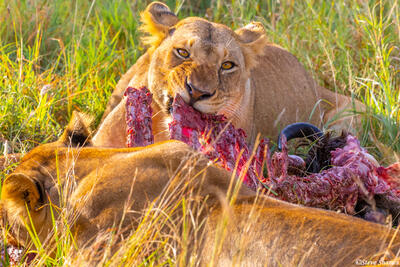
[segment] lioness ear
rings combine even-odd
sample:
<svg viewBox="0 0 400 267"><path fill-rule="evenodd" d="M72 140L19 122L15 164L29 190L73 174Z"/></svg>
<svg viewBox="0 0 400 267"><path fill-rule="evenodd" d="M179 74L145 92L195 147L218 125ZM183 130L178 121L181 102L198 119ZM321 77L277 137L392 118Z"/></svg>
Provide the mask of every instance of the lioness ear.
<svg viewBox="0 0 400 267"><path fill-rule="evenodd" d="M13 202L13 206L18 207L22 207L26 204L30 210L35 210L40 201L42 201L40 193L38 187L34 181L24 174L20 173L15 173L8 176L5 180L2 186L2 190L1 195L2 201L9 201Z"/></svg>
<svg viewBox="0 0 400 267"><path fill-rule="evenodd" d="M92 118L85 114L74 111L70 121L64 132L61 136L58 141L66 146L71 145L74 147L79 146L92 146L91 141L89 127L92 121Z"/></svg>
<svg viewBox="0 0 400 267"><path fill-rule="evenodd" d="M142 38L142 40L145 44L153 46L153 47L158 46L167 35L170 27L174 26L179 20L175 14L170 10L168 6L162 3L158 2L153 2L147 6L146 10L140 14L142 23L141 30L149 35Z"/></svg>
<svg viewBox="0 0 400 267"><path fill-rule="evenodd" d="M258 22L252 22L244 27L236 30L235 33L237 34L238 38L242 45L243 52L245 57L246 66L249 70L257 66L258 62L258 58L263 55L265 46L268 42L265 30L262 24Z"/></svg>

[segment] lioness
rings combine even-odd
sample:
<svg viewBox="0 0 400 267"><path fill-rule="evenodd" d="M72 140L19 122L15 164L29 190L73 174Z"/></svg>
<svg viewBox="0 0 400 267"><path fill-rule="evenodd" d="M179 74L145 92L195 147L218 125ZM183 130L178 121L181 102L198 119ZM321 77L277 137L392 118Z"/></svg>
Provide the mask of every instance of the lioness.
<svg viewBox="0 0 400 267"><path fill-rule="evenodd" d="M169 141L142 148L109 149L92 147L81 119L77 114L63 135L57 142L39 146L24 156L20 165L4 181L1 194L1 220L3 225L10 225L9 239L28 247L30 238L25 225L32 221L41 242L45 241L53 232L52 216L57 216L62 201L74 214L71 229L79 248L89 247L98 234L119 225L126 235L140 225L142 211L151 204L154 210L159 210L158 203L177 196L177 203L196 201L204 204L200 212L206 223L200 223L196 233L203 239L191 253L197 253L202 263L213 263L218 266L235 264L253 266L290 266L294 265L313 266L346 266L354 264L357 259L365 261L377 256L384 251L396 254L400 240L390 228L345 215L329 211L298 206L267 197L259 197L258 202L254 192L243 186L237 192L235 204L229 206L229 195L234 189L229 173L209 163L203 156L192 150L185 144L177 141ZM167 217L169 222L182 216L181 208L172 205L176 218ZM71 184L69 197L60 197L60 191L66 192L66 183ZM194 247L187 236L185 241L189 248ZM196 213L191 213L189 222L195 219ZM180 194L174 190L186 187ZM71 143L82 147L66 147ZM162 244L154 239L154 244Z"/></svg>
<svg viewBox="0 0 400 267"><path fill-rule="evenodd" d="M287 125L299 121L309 121L316 125L330 123L335 116L352 107L350 98L320 87L310 76L296 58L292 54L280 47L269 42L262 25L255 22L234 31L227 26L196 17L190 17L179 21L176 15L164 4L157 2L152 2L141 15L143 24L142 29L147 36L143 39L149 48L128 71L121 79L111 97L103 117L103 121L93 141L96 146L124 147L125 141L125 101L121 101L127 86L136 87L147 86L153 94L153 130L156 142L168 139L167 123L169 119L171 103L178 93L195 108L204 113L223 114L232 121L235 127L244 129L248 136L248 142L252 143L259 132L262 136L276 138L280 130ZM352 117L336 121L335 127L343 129L351 124ZM355 100L354 106L359 110L363 105Z"/></svg>

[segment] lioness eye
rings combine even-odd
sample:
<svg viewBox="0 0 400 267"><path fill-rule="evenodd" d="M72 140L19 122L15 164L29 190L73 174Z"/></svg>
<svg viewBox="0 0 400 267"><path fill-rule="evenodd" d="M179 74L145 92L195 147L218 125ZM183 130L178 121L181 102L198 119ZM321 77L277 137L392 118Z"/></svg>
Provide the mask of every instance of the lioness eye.
<svg viewBox="0 0 400 267"><path fill-rule="evenodd" d="M187 50L178 48L176 51L177 51L178 55L184 58L188 58L189 56L189 52Z"/></svg>
<svg viewBox="0 0 400 267"><path fill-rule="evenodd" d="M234 67L234 63L229 61L227 61L223 63L222 62L221 69L225 70L229 70L233 68Z"/></svg>

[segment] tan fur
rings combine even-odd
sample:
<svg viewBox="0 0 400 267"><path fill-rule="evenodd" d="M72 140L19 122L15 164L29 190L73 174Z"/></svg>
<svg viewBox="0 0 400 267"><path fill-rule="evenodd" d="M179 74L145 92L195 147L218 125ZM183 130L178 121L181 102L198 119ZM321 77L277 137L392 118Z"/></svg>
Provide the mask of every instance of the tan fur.
<svg viewBox="0 0 400 267"><path fill-rule="evenodd" d="M159 141L168 139L166 123L169 117L168 108L169 102L178 92L189 104L190 100L185 84L186 79L203 92L214 95L212 97L195 102L193 106L201 112L223 114L237 127L244 128L251 144L259 132L264 137L276 138L280 130L288 124L301 121L308 121L319 126L331 126L336 129L347 129L356 124L353 114L342 114L343 110L353 109L351 98L337 94L319 86L306 71L295 56L284 49L268 41L263 27L260 23L254 22L235 31L222 24L214 23L198 17L189 17L179 21L163 3L153 2L142 14L143 30L150 48L128 71L119 82L109 102L103 117L103 122L94 138L94 144L98 146L123 147L126 141L116 141L114 137L118 136L120 140L125 140L125 109L121 107L119 112L109 113L118 105L125 105L121 101L123 93L128 85L134 87L147 86L153 94L153 107L157 112L153 121L155 140ZM229 71L221 71L221 64L225 61L233 61L237 66ZM190 58L184 60L176 55L176 48L186 49L190 54ZM355 110L363 110L363 105L355 100ZM348 116L331 124L336 115L340 118L346 115ZM121 120L121 124L114 123Z"/></svg>
<svg viewBox="0 0 400 267"><path fill-rule="evenodd" d="M25 222L29 222L27 207L41 242L45 241L52 229L50 210L50 202L56 215L57 207L66 206L77 216L71 226L79 248L89 246L96 235L120 224L126 235L138 225L143 210L165 193L169 197L187 198L206 203L202 215L207 219L205 227L198 235L204 237L204 242L197 248L204 265L213 261L216 266L231 266L235 264L242 266L291 266L295 265L310 266L346 266L354 264L357 258L365 260L381 257L391 241L390 254L386 259L397 252L400 238L396 237L392 240L394 231L389 228L335 212L303 207L287 203L267 197L259 197L258 202L254 192L243 186L238 192L236 203L232 207L228 205L227 193L230 189L231 174L211 164L202 156L193 151L186 145L177 141L169 141L152 145L144 148L114 149L87 147L66 147L67 140L81 140L85 130L81 119L78 115L58 142L39 146L24 156L20 165L5 179L2 189L0 208L3 225L11 225L10 238L23 245L27 245L30 239L25 227ZM60 189L66 190L66 183L71 184L66 198L60 198ZM186 193L178 194L169 192L183 186L187 187ZM84 144L92 144L88 136ZM126 204L129 212L123 213Z"/></svg>

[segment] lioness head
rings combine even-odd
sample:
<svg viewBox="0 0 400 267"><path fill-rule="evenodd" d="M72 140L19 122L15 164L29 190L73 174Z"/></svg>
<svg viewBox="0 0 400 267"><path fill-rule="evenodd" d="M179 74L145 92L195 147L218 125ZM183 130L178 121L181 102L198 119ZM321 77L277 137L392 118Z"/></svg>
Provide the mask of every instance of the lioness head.
<svg viewBox="0 0 400 267"><path fill-rule="evenodd" d="M56 218L58 212L56 207L60 205L59 190L59 185L65 182L62 180L67 176L63 173L65 168L57 168L54 163L54 158L57 158L59 166L65 166L68 159L66 159L65 152L70 146L74 147L81 146L90 146L89 133L86 119L77 113L74 113L70 123L60 138L55 142L38 146L24 156L20 164L13 173L6 177L1 187L0 218L1 226L6 229L9 243L25 246L31 239L29 232L32 234L36 233L38 238L42 243L46 239L53 228L52 221L52 213ZM50 202L54 211L50 212ZM62 169L61 173L57 171Z"/></svg>
<svg viewBox="0 0 400 267"><path fill-rule="evenodd" d="M155 101L168 113L174 97L179 93L185 101L203 113L224 114L227 118L236 120L244 107L249 106L250 92L250 70L257 65L257 58L262 54L263 48L267 41L263 26L259 23L253 23L243 28L234 31L222 24L214 23L198 17L190 17L179 21L175 14L165 5L155 1L141 14L143 24L142 29L150 35L144 39L151 47L149 51L152 55L149 69L148 84L150 89L153 93Z"/></svg>

